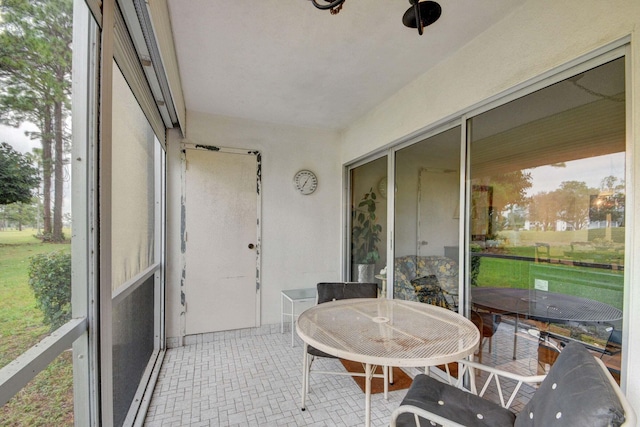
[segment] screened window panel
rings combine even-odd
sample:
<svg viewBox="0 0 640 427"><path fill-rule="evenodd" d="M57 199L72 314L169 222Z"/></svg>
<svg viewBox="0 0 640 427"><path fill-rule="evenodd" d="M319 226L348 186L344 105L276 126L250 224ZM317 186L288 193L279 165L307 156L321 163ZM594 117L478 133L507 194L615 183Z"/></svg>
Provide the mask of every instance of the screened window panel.
<svg viewBox="0 0 640 427"><path fill-rule="evenodd" d="M152 275L115 307L113 309L113 390L114 412L114 425L118 426L123 424L132 403L140 382L154 350L154 276Z"/></svg>
<svg viewBox="0 0 640 427"><path fill-rule="evenodd" d="M114 62L113 103L113 133L112 222L113 226L112 241L112 287L114 291L154 263L154 209L155 199L154 172L154 150L155 138L154 133L118 68Z"/></svg>

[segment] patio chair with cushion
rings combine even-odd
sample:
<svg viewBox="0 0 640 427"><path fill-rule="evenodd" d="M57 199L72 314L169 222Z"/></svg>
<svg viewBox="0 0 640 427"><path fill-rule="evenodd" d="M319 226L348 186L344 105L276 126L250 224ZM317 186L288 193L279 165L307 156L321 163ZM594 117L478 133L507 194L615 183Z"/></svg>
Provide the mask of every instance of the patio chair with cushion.
<svg viewBox="0 0 640 427"><path fill-rule="evenodd" d="M457 301L454 295L446 291L439 285L439 281L435 275L430 275L411 280L410 282L415 292L417 301L449 309L458 312ZM482 337L478 352L478 359L482 364L482 353L485 341L489 340L489 352L492 352L492 338L497 330L501 320L501 316L496 314L474 310L471 313L471 320L477 327L481 333Z"/></svg>
<svg viewBox="0 0 640 427"><path fill-rule="evenodd" d="M622 330L612 327L604 349L601 353L600 359L603 361L618 383L620 382L621 347L622 345Z"/></svg>
<svg viewBox="0 0 640 427"><path fill-rule="evenodd" d="M357 298L377 298L378 290L378 285L374 283L340 282L322 282L317 284L317 303L319 304L337 300ZM353 372L349 372L342 370L338 371L312 370L313 361L317 358L328 358L337 359L337 357L326 353L312 346L307 345L303 360L302 401L302 410L305 410L306 395L309 391L309 377L311 373L318 374L324 374L354 376L365 376L363 368L363 373ZM374 374L373 376L377 378L384 378L384 394L386 399L388 392L388 371L387 367L383 367L383 374Z"/></svg>
<svg viewBox="0 0 640 427"><path fill-rule="evenodd" d="M471 313L471 320L477 326L480 331L482 336L478 351L478 359L481 364L482 362L482 355L485 341L489 341L489 345L488 352L492 353L492 337L496 332L501 321L501 316L496 314L482 311L472 310Z"/></svg>
<svg viewBox="0 0 640 427"><path fill-rule="evenodd" d="M512 426L524 427L529 426L545 427L554 426L636 426L636 416L628 401L603 363L579 343L572 342L565 347L547 375L522 376L468 361L461 361L462 368L455 384L451 381L447 384L422 374L416 376L400 407L393 412L390 427L425 426L485 426L489 427ZM517 415L509 409L522 385L541 383L530 400ZM493 381L498 393L500 404L490 402L482 397ZM488 376L479 394L475 383L477 370L484 371ZM462 385L465 372L469 373L470 389L464 389ZM515 383L508 393L506 404L504 384Z"/></svg>

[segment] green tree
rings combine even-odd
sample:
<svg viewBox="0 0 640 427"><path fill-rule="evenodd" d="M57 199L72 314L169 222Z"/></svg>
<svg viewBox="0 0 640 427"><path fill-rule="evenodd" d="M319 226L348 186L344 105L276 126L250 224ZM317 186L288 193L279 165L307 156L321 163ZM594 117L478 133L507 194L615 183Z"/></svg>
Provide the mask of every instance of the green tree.
<svg viewBox="0 0 640 427"><path fill-rule="evenodd" d="M602 179L599 190L591 195L591 203L589 211L589 217L590 221L606 221L612 222L620 226L624 226L625 212L625 185L624 181L614 176L608 176Z"/></svg>
<svg viewBox="0 0 640 427"><path fill-rule="evenodd" d="M32 190L39 184L38 171L30 162L28 157L16 151L8 144L4 142L0 144L0 205L6 205L18 202L25 203L30 203L32 198Z"/></svg>
<svg viewBox="0 0 640 427"><path fill-rule="evenodd" d="M512 172L496 175L487 178L486 182L492 189L492 216L490 219L491 223L492 235L503 229L508 223L503 220L502 213L519 211L528 205L527 191L532 185L531 181L532 179L530 172L519 171Z"/></svg>
<svg viewBox="0 0 640 427"><path fill-rule="evenodd" d="M70 90L72 27L72 0L3 0L0 4L0 74L0 119L3 123L16 126L28 121L36 125L40 131L31 134L32 138L40 139L42 146L44 233L54 241L62 241L62 211L64 168L64 150L66 135L65 122L70 110L69 100ZM53 183L53 210L51 201Z"/></svg>
<svg viewBox="0 0 640 427"><path fill-rule="evenodd" d="M556 223L559 218L558 213L560 209L556 194L553 192L539 192L532 197L529 206L529 220L534 223L543 230L555 230Z"/></svg>
<svg viewBox="0 0 640 427"><path fill-rule="evenodd" d="M4 223L17 228L21 232L23 227L28 225L32 226L36 224L36 218L38 211L37 205L34 199L34 202L29 204L19 202L7 205L0 206L0 214L4 218Z"/></svg>
<svg viewBox="0 0 640 427"><path fill-rule="evenodd" d="M596 189L590 189L585 182L575 181L563 181L559 189L553 192L558 201L558 218L566 223L571 229L578 230L583 228L588 224L589 218L590 195L599 191Z"/></svg>

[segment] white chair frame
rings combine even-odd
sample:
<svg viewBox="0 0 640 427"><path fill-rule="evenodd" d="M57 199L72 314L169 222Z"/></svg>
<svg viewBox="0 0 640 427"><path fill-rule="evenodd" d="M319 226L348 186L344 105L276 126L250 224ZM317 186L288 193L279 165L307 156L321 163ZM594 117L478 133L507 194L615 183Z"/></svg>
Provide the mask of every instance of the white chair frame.
<svg viewBox="0 0 640 427"><path fill-rule="evenodd" d="M447 374L449 385L465 390L482 398L492 381L495 383L500 400L500 405L504 408L509 408L515 399L523 384L537 385L545 379L546 375L525 376L516 374L463 359L459 362L458 379L452 377L447 366ZM392 414L390 427L396 427L396 422L399 415L405 413L414 413L416 426L421 427L419 417L439 424L445 427L466 427L458 423L412 405L401 405ZM631 427L636 425L636 415L629 402L605 365L600 359L595 358L612 385L625 413L625 421L622 426ZM514 389L506 396L507 400L505 402L505 392L501 384L501 378L517 381ZM476 384L475 370L487 372L489 375L482 385L479 393ZM465 373L469 373L469 389L465 388L463 384ZM432 425L427 422L428 427Z"/></svg>
<svg viewBox="0 0 640 427"><path fill-rule="evenodd" d="M311 355L307 352L307 346L306 342L304 346L303 365L302 401L301 409L306 410L306 397L309 392L310 387L309 384L309 377L311 373L316 374L338 375L354 377L366 377L366 372L361 373L344 371L335 371L311 370L311 369L315 356ZM372 374L372 378L383 378L384 384L384 399L388 401L389 370L387 365L382 367L383 373L381 374ZM371 372L375 372L378 366L372 366ZM363 371L365 371L364 364L363 365ZM336 361L340 359L332 359Z"/></svg>

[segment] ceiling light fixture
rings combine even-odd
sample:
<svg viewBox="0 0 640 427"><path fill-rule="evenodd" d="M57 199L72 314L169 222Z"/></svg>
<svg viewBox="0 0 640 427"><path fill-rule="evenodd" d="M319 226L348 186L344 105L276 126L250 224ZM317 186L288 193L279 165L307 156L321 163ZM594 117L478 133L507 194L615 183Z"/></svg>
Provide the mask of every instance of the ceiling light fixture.
<svg viewBox="0 0 640 427"><path fill-rule="evenodd" d="M316 8L323 10L329 10L332 15L339 13L345 0L324 0L324 2L328 4L320 3L316 0L310 0Z"/></svg>
<svg viewBox="0 0 640 427"><path fill-rule="evenodd" d="M424 27L431 25L438 20L442 12L441 6L436 1L430 1L408 0L412 6L404 13L402 20L404 25L410 28L417 28L420 35L422 35ZM343 6L344 0L310 0L316 8L323 10L329 10L332 15L339 13ZM319 3L319 1L324 1L324 3Z"/></svg>
<svg viewBox="0 0 640 427"><path fill-rule="evenodd" d="M410 28L417 28L420 35L423 35L423 28L432 24L438 20L442 12L441 6L436 1L430 1L408 0L412 6L404 13L402 20L404 25Z"/></svg>

